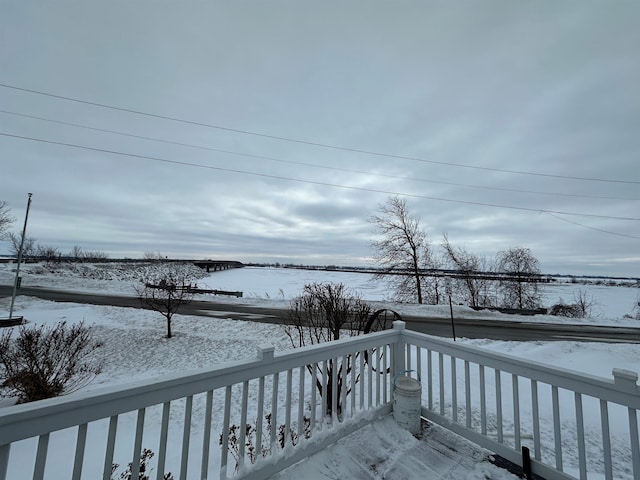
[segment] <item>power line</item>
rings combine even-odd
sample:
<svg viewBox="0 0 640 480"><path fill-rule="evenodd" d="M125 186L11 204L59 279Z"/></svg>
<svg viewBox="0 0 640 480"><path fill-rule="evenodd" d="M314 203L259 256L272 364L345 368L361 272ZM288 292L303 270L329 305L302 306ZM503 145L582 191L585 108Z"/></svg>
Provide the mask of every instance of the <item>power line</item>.
<svg viewBox="0 0 640 480"><path fill-rule="evenodd" d="M618 236L630 238L635 239L640 239L640 237L611 231L589 226L563 218L548 211L544 211L546 212L541 212L547 214L557 219L574 225L593 230L601 232Z"/></svg>
<svg viewBox="0 0 640 480"><path fill-rule="evenodd" d="M0 109L1 113L84 129L167 144L227 154L271 161L288 164L365 175L394 179L470 188L529 194L592 199L634 201L639 199L633 199L621 197L591 195L537 191L500 187L494 187L424 179L420 178L361 171L362 170L349 169L316 164L282 159L267 156L251 154L173 141L118 131L58 120Z"/></svg>
<svg viewBox="0 0 640 480"><path fill-rule="evenodd" d="M0 83L1 87L83 104L155 118L230 132L264 138L336 150L388 158L392 158L453 167L490 171L514 174L573 180L609 183L640 185L640 181L621 180L559 175L531 172L486 167L423 159L415 157L404 156L359 149L297 139L232 128L152 113L95 102L25 88L7 84Z"/></svg>
<svg viewBox="0 0 640 480"><path fill-rule="evenodd" d="M172 160L156 157L122 152L74 144L17 135L0 132L1 136L36 142L81 149L122 156L178 165L201 168L273 179L345 189L357 191L362 191L392 195L462 204L526 211L535 212L553 213L561 215L632 221L640 221L640 218L578 213L574 212L567 212L525 207L459 200L435 197L359 187L281 176L227 168L182 161Z"/></svg>

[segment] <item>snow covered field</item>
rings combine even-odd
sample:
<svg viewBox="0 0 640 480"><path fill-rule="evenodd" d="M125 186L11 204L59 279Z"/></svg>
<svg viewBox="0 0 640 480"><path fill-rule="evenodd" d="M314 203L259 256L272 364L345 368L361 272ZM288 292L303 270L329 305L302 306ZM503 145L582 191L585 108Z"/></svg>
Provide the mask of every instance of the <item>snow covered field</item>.
<svg viewBox="0 0 640 480"><path fill-rule="evenodd" d="M165 324L156 313L136 309L56 303L20 296L16 300L15 312L35 325L60 321L77 322L81 321L94 326L95 336L105 344L99 353L105 360L104 371L85 390L139 381L167 374L205 367L213 367L225 362L253 358L257 347L269 341L279 353L291 347L280 326L232 320L182 316L174 316L173 327L175 338L165 339ZM306 281L328 281L341 282L362 293L364 298L401 312L432 309L439 311L439 307L395 305L385 301L387 293L383 285L371 283L369 275L349 273L259 268L247 268L213 273L198 280L200 285L229 290L243 290L245 298L210 297L211 301L235 303L239 302L286 307L290 298L298 294ZM464 343L519 357L609 378L614 366L640 372L640 345L568 342L515 342L461 339ZM44 266L30 265L23 270L23 285L106 293L111 292L132 293L132 283L138 280L140 273L118 265L103 269L92 266L81 266L74 272L66 270L49 271ZM568 285L544 294L555 302L560 295L569 303L572 297L569 288L582 288L593 294L602 311L588 322L622 324L640 326L640 322L622 318L623 314L630 313L638 292L635 288ZM303 467L294 467L279 478L300 478L301 473L318 472L317 478L349 478L349 472L328 469L327 465L338 462L343 448L334 447ZM466 478L512 478L478 457L478 463L466 472ZM612 411L612 438L629 436L624 417ZM367 437L372 449L384 450L388 439L375 437L375 426ZM12 281L11 265L0 265L0 284L9 285ZM33 446L27 443L12 449L12 455L33 457ZM31 472L12 470L8 478L15 479L30 478ZM126 464L129 450L116 453L116 461ZM547 428L543 434L543 442L552 442L553 431ZM0 310L8 312L9 298L0 299ZM567 396L563 411L571 412L573 399ZM49 478L66 478L54 469L48 469ZM590 457L591 464L601 471L597 454ZM95 458L88 463L100 468L99 452L95 452ZM120 434L133 427L123 421ZM625 468L619 465L622 479L633 477L625 475ZM402 431L390 431L391 437L404 435ZM575 459L565 458L566 465L573 465ZM593 426L587 425L586 436L590 432ZM548 317L548 321L558 321L557 317ZM169 462L178 462L177 454ZM490 314L496 318L504 318L499 314ZM155 418L151 411L149 422ZM505 412L511 408L505 404Z"/></svg>

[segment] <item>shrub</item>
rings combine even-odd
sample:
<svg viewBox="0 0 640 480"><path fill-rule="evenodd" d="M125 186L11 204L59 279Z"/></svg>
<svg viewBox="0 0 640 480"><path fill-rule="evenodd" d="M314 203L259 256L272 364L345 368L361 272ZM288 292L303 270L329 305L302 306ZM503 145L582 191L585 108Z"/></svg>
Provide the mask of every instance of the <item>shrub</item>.
<svg viewBox="0 0 640 480"><path fill-rule="evenodd" d="M357 336L364 332L372 308L361 299L360 295L352 292L344 284L322 283L305 284L302 294L291 301L289 313L289 324L284 327L285 333L289 339L293 348L303 347L340 339L343 336ZM330 359L325 366L325 370L319 369L314 380L319 393L324 400L326 416L332 413L333 383L333 374L337 375L337 412L340 416L342 409L342 398L343 378L351 371L355 358L347 354L343 359ZM327 375L326 391L323 391L322 376ZM307 366L308 371L313 375L311 366ZM351 391L347 389L347 395Z"/></svg>
<svg viewBox="0 0 640 480"><path fill-rule="evenodd" d="M150 480L148 473L151 473L151 469L148 464L150 460L154 455L154 452L150 449L144 448L140 456L139 472L137 478L133 479L132 466L132 462L129 462L127 469L120 473L119 479L123 480ZM169 472L160 477L164 480L174 480L174 476ZM111 480L116 480L113 476L120 465L114 463L112 466L112 475Z"/></svg>
<svg viewBox="0 0 640 480"><path fill-rule="evenodd" d="M273 428L271 414L265 415L266 425L266 431L262 441L262 445L256 445L257 428L255 424L245 424L245 453L251 464L254 464L259 457L267 457L271 452L271 447L270 440ZM235 472L237 473L240 463L240 426L234 424L229 427L227 448L232 455L235 461ZM275 433L276 445L283 449L289 443L294 446L297 445L300 439L294 428L290 427L288 432L285 424L280 424ZM305 439L309 439L311 435L311 419L305 415L303 418L303 434ZM219 435L219 444L223 445L223 434Z"/></svg>
<svg viewBox="0 0 640 480"><path fill-rule="evenodd" d="M552 306L549 310L550 315L566 317L571 318L581 318L585 315L582 315L580 307L576 304L571 304L559 303Z"/></svg>
<svg viewBox="0 0 640 480"><path fill-rule="evenodd" d="M35 401L54 397L72 392L88 384L101 370L102 364L93 358L93 354L103 343L93 340L90 327L85 326L83 322L69 326L65 321L51 327L43 326L29 328L21 326L17 338L13 339L12 331L7 331L0 335L0 385L5 394L18 396L20 403Z"/></svg>
<svg viewBox="0 0 640 480"><path fill-rule="evenodd" d="M561 298L559 303L552 306L549 310L549 314L552 315L574 318L583 318L591 316L593 308L598 305L593 296L589 296L584 290L580 289L577 293L574 293L574 303L570 304L565 304Z"/></svg>

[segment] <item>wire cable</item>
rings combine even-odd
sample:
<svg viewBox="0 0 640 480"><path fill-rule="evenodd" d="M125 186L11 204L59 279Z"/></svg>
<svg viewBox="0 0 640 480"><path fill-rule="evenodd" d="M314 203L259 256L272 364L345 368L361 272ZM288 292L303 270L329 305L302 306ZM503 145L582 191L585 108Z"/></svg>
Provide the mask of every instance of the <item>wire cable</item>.
<svg viewBox="0 0 640 480"><path fill-rule="evenodd" d="M546 192L500 187L494 187L459 183L424 179L420 178L363 171L296 161L280 159L272 157L226 150L157 138L79 124L32 115L14 112L0 109L0 113L22 117L94 131L167 144L251 158L259 159L282 163L349 173L373 176L385 178L436 184L462 187L518 193L553 196L607 200L637 201L638 199L619 197L550 192Z"/></svg>
<svg viewBox="0 0 640 480"><path fill-rule="evenodd" d="M392 158L427 163L445 166L514 174L583 181L625 184L640 185L640 181L638 181L571 176L503 169L423 159L415 157L397 155L372 151L303 140L232 128L152 113L95 102L16 86L0 83L0 87L49 97L93 106L155 118L230 132L264 138L317 147L388 158Z"/></svg>
<svg viewBox="0 0 640 480"><path fill-rule="evenodd" d="M624 237L640 240L640 237L611 231L589 226L563 218L551 212L547 211L543 211L540 213L545 213L559 220L578 226L596 231L614 235Z"/></svg>
<svg viewBox="0 0 640 480"><path fill-rule="evenodd" d="M357 191L362 191L407 197L471 205L524 211L552 213L563 215L596 218L632 221L640 221L640 218L578 213L514 206L443 198L360 187L317 181L254 172L181 161L165 159L156 157L129 153L74 144L17 135L0 132L0 136L24 140L93 151L115 155L148 160L171 164L208 169L253 176L322 186L326 186Z"/></svg>

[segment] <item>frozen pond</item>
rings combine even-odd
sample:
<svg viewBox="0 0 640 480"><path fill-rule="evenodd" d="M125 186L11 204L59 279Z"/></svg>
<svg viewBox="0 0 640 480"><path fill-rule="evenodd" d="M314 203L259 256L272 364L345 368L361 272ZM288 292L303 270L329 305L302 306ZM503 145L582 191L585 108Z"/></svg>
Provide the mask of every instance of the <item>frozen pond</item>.
<svg viewBox="0 0 640 480"><path fill-rule="evenodd" d="M392 293L384 279L376 279L373 274L361 273L262 267L246 267L213 273L208 277L200 280L200 284L214 289L242 291L246 298L277 299L290 299L300 294L305 284L313 282L325 282L342 283L361 294L364 299L372 301L382 301L391 299ZM575 298L581 291L585 292L588 298L594 300L593 315L609 318L618 318L631 313L639 292L637 288L597 285L585 285L568 283L542 284L543 305L548 306L558 303L561 298L566 303L573 303Z"/></svg>

